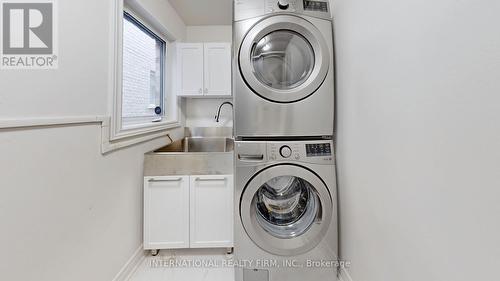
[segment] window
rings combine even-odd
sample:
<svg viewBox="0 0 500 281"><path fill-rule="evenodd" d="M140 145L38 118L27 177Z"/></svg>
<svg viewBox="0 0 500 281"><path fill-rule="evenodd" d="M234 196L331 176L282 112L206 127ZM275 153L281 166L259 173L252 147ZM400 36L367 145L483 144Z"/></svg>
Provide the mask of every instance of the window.
<svg viewBox="0 0 500 281"><path fill-rule="evenodd" d="M156 11L147 14L141 4L133 0L125 0L123 1L113 1L115 14L113 16L115 34L114 35L111 54L112 77L113 81L110 102L111 117L108 123L103 124L103 135L106 140L102 142L107 151L166 136L170 130L181 126L181 118L179 106L180 101L173 91L173 60L168 51L173 45L177 38L167 30L168 25L160 16L162 11Z"/></svg>
<svg viewBox="0 0 500 281"><path fill-rule="evenodd" d="M121 129L128 129L146 126L162 121L166 113L165 88L166 42L129 13L124 12L123 29L122 95L121 100Z"/></svg>

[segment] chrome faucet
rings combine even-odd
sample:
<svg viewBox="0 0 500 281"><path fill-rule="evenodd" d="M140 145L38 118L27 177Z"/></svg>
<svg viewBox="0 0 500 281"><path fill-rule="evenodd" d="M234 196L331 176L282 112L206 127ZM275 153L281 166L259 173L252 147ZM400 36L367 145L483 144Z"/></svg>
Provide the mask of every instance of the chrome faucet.
<svg viewBox="0 0 500 281"><path fill-rule="evenodd" d="M221 110L223 106L227 104L230 105L231 105L231 106L234 110L234 107L232 103L228 101L224 102L219 106L217 115L215 116L215 120L218 124L219 121Z"/></svg>

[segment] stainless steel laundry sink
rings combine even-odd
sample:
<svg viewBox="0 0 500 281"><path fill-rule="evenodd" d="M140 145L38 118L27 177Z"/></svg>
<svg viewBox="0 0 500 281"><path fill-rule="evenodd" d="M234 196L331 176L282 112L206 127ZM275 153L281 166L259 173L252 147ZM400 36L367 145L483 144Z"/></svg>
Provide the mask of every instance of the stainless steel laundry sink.
<svg viewBox="0 0 500 281"><path fill-rule="evenodd" d="M221 152L230 152L234 150L234 142L232 138L220 137L185 137L184 139L178 140L153 152L158 153L198 153Z"/></svg>
<svg viewBox="0 0 500 281"><path fill-rule="evenodd" d="M232 137L232 128L185 128L185 138L173 142L166 146L145 154L144 173L145 176L179 175L188 175L233 174L233 159L234 141Z"/></svg>

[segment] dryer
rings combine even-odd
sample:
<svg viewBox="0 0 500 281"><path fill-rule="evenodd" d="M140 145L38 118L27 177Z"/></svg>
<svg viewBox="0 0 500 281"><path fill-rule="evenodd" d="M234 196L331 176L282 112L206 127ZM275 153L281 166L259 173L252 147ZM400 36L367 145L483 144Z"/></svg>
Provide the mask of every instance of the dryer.
<svg viewBox="0 0 500 281"><path fill-rule="evenodd" d="M333 28L328 0L234 0L233 38L234 54L233 88L235 105L235 136L239 139L251 139L255 137L317 137L332 136L334 128L334 61Z"/></svg>
<svg viewBox="0 0 500 281"><path fill-rule="evenodd" d="M337 202L334 158L332 141L289 141L285 142L271 141L236 141L235 146L235 215L235 259L240 264L236 269L236 281L269 281L336 280L338 255Z"/></svg>

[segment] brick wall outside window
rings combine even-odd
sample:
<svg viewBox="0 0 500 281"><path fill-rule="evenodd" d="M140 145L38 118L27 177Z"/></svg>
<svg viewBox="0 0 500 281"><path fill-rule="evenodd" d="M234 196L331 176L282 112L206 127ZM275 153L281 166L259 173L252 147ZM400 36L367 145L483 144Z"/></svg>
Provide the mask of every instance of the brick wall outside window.
<svg viewBox="0 0 500 281"><path fill-rule="evenodd" d="M160 105L159 101L160 97L160 83L155 78L160 72L158 68L159 52L157 45L157 40L150 36L134 24L124 19L123 66L123 82L122 115L123 118L132 117L143 117L154 116L154 110L148 108L150 104Z"/></svg>

